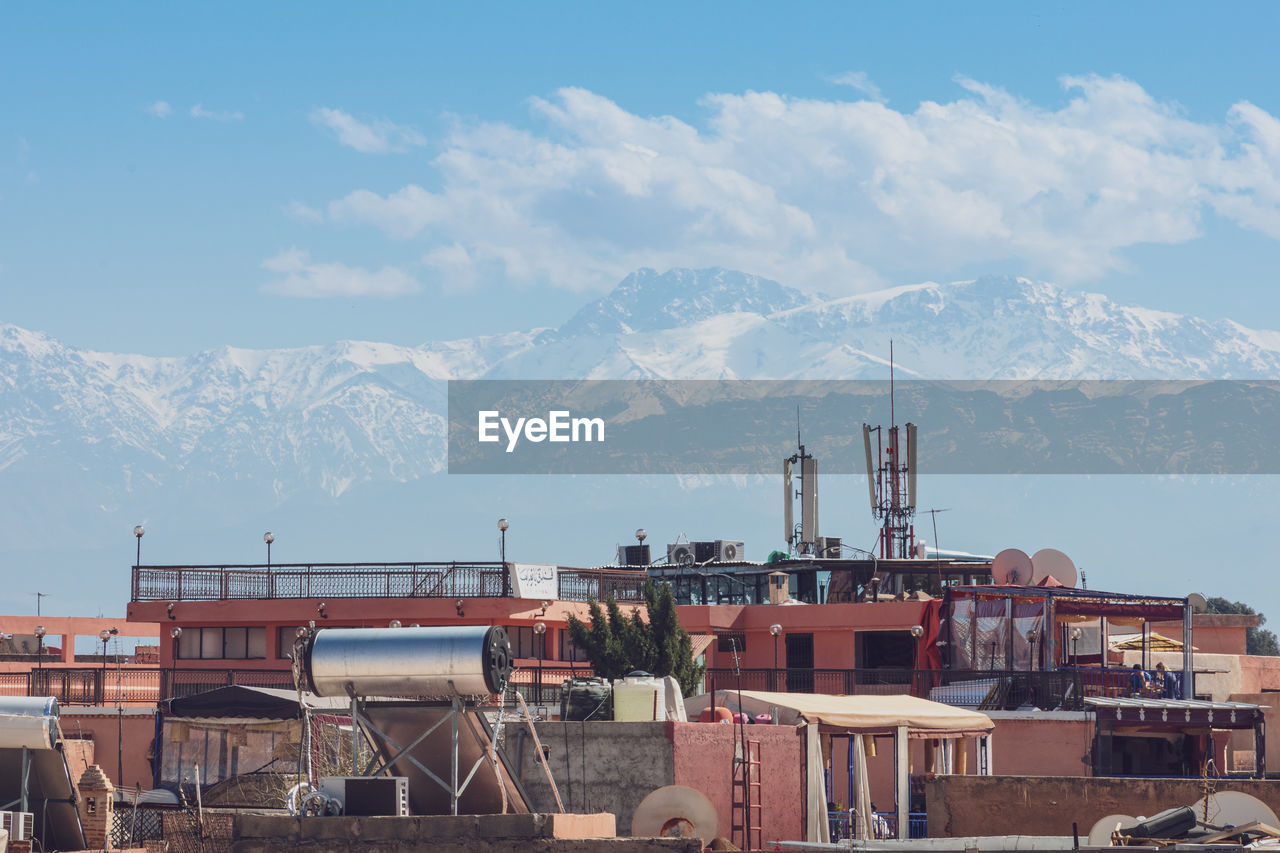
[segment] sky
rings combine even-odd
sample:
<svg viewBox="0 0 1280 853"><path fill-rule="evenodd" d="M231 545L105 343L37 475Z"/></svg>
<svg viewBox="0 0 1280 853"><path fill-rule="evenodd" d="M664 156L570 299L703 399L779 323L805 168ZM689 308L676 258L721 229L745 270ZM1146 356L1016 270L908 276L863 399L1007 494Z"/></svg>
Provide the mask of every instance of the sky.
<svg viewBox="0 0 1280 853"><path fill-rule="evenodd" d="M794 287L836 295L1006 271L1104 293L1121 302L1280 329L1280 119L1275 4L856 4L251 4L5 4L0 9L0 321L47 332L73 347L174 356L225 345L266 348L359 339L408 344L556 324L636 268L719 265L768 276Z"/></svg>
<svg viewBox="0 0 1280 853"><path fill-rule="evenodd" d="M45 332L74 348L174 357L226 346L266 349L365 339L405 345L557 325L637 268L725 266L835 296L900 285L1008 272L1106 294L1119 302L1280 330L1280 56L1274 46L1280 11L1275 3L766 3L526 4L362 3L6 3L0 4L0 322ZM1201 583L1194 567L1209 559L1212 529L1230 529L1246 551L1274 527L1276 478L1217 484L1060 479L1050 489L990 484L976 502L970 485L955 478L934 484L943 548L1066 547L1103 587L1118 543L1158 552L1155 593L1183 594ZM646 497L621 488L587 520L600 527L725 530L773 523L774 508L741 512L748 499L709 501L703 491ZM147 543L156 559L189 562L226 558L230 541L256 553L262 527L312 526L313 551L379 560L341 524L346 508L317 534L315 506L190 538L157 524ZM543 528L539 558L552 559L572 489L548 503L539 484L472 482L459 486L458 542L491 537L496 492L527 495L513 544ZM857 488L824 490L825 512L860 519L848 541L873 541ZM74 590L86 560L72 541L53 582ZM132 557L132 520L121 528L121 561ZM1227 593L1245 598L1254 582L1235 576ZM416 536L418 516L386 519ZM62 608L106 599L94 590Z"/></svg>

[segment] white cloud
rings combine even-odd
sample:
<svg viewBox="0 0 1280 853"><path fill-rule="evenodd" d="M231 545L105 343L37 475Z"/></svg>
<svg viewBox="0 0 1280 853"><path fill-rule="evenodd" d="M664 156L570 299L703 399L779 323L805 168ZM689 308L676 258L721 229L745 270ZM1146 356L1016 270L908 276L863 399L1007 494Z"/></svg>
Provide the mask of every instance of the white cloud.
<svg viewBox="0 0 1280 853"><path fill-rule="evenodd" d="M1046 109L979 81L959 77L957 99L899 111L873 100L799 99L768 92L709 95L702 102L709 116L701 128L670 116L637 116L598 94L570 87L531 102L538 131L503 123L457 122L423 179L386 194L359 189L329 203L325 212L332 223L372 223L393 237L422 241L424 262L448 285L495 279L593 289L639 267L720 265L744 268L802 286L837 294L875 286L886 270L894 277L1014 259L1028 272L1078 282L1124 266L1128 247L1195 240L1206 210L1280 240L1280 120L1250 103L1236 104L1222 122L1191 122L1176 104L1158 101L1135 82L1115 77L1063 77L1068 102Z"/></svg>
<svg viewBox="0 0 1280 853"><path fill-rule="evenodd" d="M324 212L299 201L295 200L285 206L286 212L293 217L303 222L316 223L322 223L324 220Z"/></svg>
<svg viewBox="0 0 1280 853"><path fill-rule="evenodd" d="M158 118L164 118L169 116L172 112L172 106L167 102L162 100L158 100L144 107L146 112Z"/></svg>
<svg viewBox="0 0 1280 853"><path fill-rule="evenodd" d="M308 251L291 248L262 262L263 268L283 276L264 285L263 290L286 296L308 298L349 297L394 297L417 292L421 286L412 276L395 267L385 266L375 271L333 263L312 263Z"/></svg>
<svg viewBox="0 0 1280 853"><path fill-rule="evenodd" d="M885 102L879 87L871 81L866 72L858 71L849 71L828 78L831 83L850 87L865 94L875 101Z"/></svg>
<svg viewBox="0 0 1280 853"><path fill-rule="evenodd" d="M244 114L238 111L223 111L209 110L204 108L202 104L197 103L189 109L189 117L200 119L206 119L216 121L226 122L243 120Z"/></svg>
<svg viewBox="0 0 1280 853"><path fill-rule="evenodd" d="M406 151L410 148L425 145L427 140L416 130L384 120L376 120L371 123L363 123L346 112L330 108L318 108L312 112L310 118L313 124L330 129L336 134L340 144L363 153L381 154Z"/></svg>

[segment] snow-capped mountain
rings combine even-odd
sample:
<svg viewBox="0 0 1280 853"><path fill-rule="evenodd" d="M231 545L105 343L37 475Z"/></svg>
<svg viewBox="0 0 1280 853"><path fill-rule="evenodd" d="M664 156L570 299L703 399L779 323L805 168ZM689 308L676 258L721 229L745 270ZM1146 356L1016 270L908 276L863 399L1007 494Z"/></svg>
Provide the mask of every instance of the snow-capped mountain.
<svg viewBox="0 0 1280 853"><path fill-rule="evenodd" d="M712 270L638 271L558 327L409 347L378 343L344 342L298 349L259 351L224 348L184 357L158 358L74 350L41 333L0 324L0 475L8 494L26 496L4 510L9 522L20 526L35 517L74 514L74 504L110 512L163 489L166 501L197 493L266 505L306 492L338 497L357 484L413 481L445 469L446 380L453 378L764 378L847 379L884 378L891 338L901 375L929 378L1280 378L1280 334L1113 303L1102 295L1075 292L1020 278L996 277L946 284L921 284L836 300L807 294L738 271Z"/></svg>

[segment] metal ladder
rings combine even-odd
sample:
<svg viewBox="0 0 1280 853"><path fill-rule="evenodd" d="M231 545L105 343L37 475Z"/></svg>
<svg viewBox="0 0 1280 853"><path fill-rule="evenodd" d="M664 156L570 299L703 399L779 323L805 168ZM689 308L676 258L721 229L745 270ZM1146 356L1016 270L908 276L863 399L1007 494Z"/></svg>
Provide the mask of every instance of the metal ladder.
<svg viewBox="0 0 1280 853"><path fill-rule="evenodd" d="M762 842L762 797L760 741L747 739L745 756L741 759L734 758L740 769L734 787L732 840L746 850L760 849Z"/></svg>

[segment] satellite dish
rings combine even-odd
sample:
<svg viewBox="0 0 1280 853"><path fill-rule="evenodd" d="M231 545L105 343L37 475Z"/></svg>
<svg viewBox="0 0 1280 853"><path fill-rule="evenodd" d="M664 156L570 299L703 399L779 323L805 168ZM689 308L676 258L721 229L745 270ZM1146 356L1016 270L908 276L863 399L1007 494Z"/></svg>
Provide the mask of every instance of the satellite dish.
<svg viewBox="0 0 1280 853"><path fill-rule="evenodd" d="M1186 597L1187 602L1195 613L1205 613L1208 609L1208 602L1202 594L1196 593L1191 593Z"/></svg>
<svg viewBox="0 0 1280 853"><path fill-rule="evenodd" d="M644 798L634 812L631 828L631 837L655 837L700 838L705 846L717 837L719 828L717 813L713 805L701 792L685 786L671 785L654 790Z"/></svg>
<svg viewBox="0 0 1280 853"><path fill-rule="evenodd" d="M1117 829L1124 830L1132 828L1140 822L1136 817L1120 814L1112 814L1104 817L1097 821L1089 832L1087 846L1092 847L1110 847L1112 842L1112 835Z"/></svg>
<svg viewBox="0 0 1280 853"><path fill-rule="evenodd" d="M1206 813L1206 798L1199 799L1191 806L1198 820L1218 827L1233 826L1240 826L1251 821L1258 821L1274 827L1280 822L1273 810L1257 798L1242 792L1234 791L1222 791L1209 796Z"/></svg>
<svg viewBox="0 0 1280 853"><path fill-rule="evenodd" d="M1031 557L1032 569L1032 585L1038 585L1049 577L1054 577L1063 587L1074 587L1077 582L1077 573L1075 565L1066 554L1056 549L1046 548L1038 551Z"/></svg>
<svg viewBox="0 0 1280 853"><path fill-rule="evenodd" d="M1029 585L1032 581L1033 568L1032 559L1024 552L1016 548L1008 548L1001 551L993 558L992 565L993 583L1003 585Z"/></svg>

